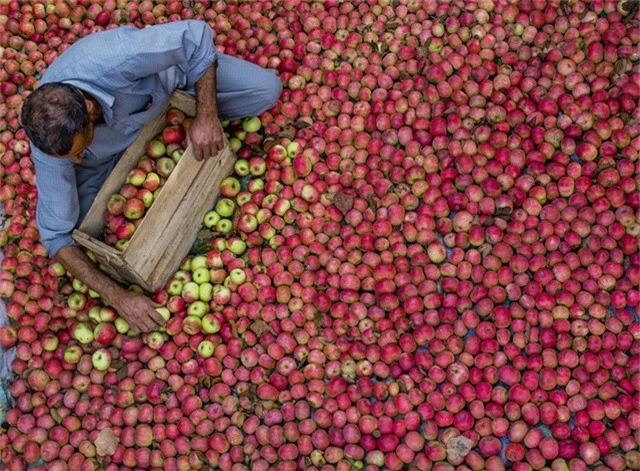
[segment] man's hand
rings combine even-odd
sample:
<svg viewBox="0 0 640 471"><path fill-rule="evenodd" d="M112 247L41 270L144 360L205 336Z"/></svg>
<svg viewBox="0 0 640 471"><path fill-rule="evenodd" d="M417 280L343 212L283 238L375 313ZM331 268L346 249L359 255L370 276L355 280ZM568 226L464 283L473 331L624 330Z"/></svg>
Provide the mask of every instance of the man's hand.
<svg viewBox="0 0 640 471"><path fill-rule="evenodd" d="M133 330L141 332L146 332L156 329L165 323L164 319L155 309L156 305L146 296L129 291L114 281L98 269L81 248L72 245L61 248L56 255L56 260L62 264L71 274L82 281L90 288L98 292L106 302L118 311L119 315L125 319Z"/></svg>
<svg viewBox="0 0 640 471"><path fill-rule="evenodd" d="M159 306L154 303L147 297L141 294L133 293L127 293L127 296L123 296L112 305L118 312L120 316L124 318L132 329L137 332L149 332L157 329L165 323L164 319L154 308Z"/></svg>
<svg viewBox="0 0 640 471"><path fill-rule="evenodd" d="M188 142L193 145L194 155L196 160L200 161L216 155L223 147L223 133L221 125L217 116L197 115L194 119L188 131L187 136Z"/></svg>

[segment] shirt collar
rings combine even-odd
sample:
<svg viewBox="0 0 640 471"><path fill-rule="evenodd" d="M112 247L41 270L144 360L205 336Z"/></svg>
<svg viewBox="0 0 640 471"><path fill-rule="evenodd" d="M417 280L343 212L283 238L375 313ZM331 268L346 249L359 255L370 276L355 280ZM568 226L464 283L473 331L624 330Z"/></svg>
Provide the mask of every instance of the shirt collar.
<svg viewBox="0 0 640 471"><path fill-rule="evenodd" d="M113 114L112 107L115 101L115 97L103 89L95 86L94 84L80 80L71 79L63 81L63 82L77 87L94 97L98 101L101 106L106 125L110 127L113 119Z"/></svg>

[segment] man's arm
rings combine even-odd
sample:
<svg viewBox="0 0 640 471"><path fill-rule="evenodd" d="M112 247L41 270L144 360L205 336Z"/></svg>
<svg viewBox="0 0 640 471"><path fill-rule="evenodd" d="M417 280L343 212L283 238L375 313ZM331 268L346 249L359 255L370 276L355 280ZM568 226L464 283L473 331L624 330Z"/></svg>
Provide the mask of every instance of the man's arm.
<svg viewBox="0 0 640 471"><path fill-rule="evenodd" d="M154 304L150 299L143 295L130 292L99 270L82 249L76 246L70 245L61 248L56 255L56 260L64 266L67 271L80 280L93 290L99 293L104 301L117 310L120 315L127 320L129 324L135 331L148 332L155 329L164 324L164 320L154 308Z"/></svg>
<svg viewBox="0 0 640 471"><path fill-rule="evenodd" d="M196 160L206 159L217 154L222 149L223 141L222 129L219 120L218 115L216 89L216 74L217 62L214 62L197 82L195 87L196 91L196 115L188 132L188 140L194 147L194 153Z"/></svg>

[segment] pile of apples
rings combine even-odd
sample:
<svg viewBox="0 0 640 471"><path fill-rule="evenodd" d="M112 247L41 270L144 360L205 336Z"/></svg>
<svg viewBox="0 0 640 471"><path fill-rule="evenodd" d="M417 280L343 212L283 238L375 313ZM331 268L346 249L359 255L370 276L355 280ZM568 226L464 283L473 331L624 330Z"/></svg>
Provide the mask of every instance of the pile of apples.
<svg viewBox="0 0 640 471"><path fill-rule="evenodd" d="M104 242L118 250L123 251L156 198L182 156L186 147L186 132L191 122L180 109L173 108L166 111L166 126L161 134L153 137L146 145L146 152L129 172L124 183L118 192L110 196L104 216L105 225L104 230Z"/></svg>
<svg viewBox="0 0 640 471"><path fill-rule="evenodd" d="M632 0L258 0L254 1L0 0L0 197L7 220L1 232L0 296L6 298L10 325L0 328L0 346L16 349L10 392L14 401L0 427L0 468L10 470L115 470L119 469L256 471L333 470L482 471L623 471L640 469L640 249L640 67L640 11ZM209 242L196 244L164 288L150 295L167 323L155 332L137 336L117 313L46 255L35 224L37 197L29 144L19 122L19 108L44 69L80 37L126 24L138 27L186 19L206 21L214 31L217 50L275 70L285 87L278 103L260 116L231 122L225 129L238 161L204 221ZM172 161L178 145L157 137L112 205L106 238L123 249L158 188L150 171L162 181L160 160ZM138 199L126 212L122 198Z"/></svg>

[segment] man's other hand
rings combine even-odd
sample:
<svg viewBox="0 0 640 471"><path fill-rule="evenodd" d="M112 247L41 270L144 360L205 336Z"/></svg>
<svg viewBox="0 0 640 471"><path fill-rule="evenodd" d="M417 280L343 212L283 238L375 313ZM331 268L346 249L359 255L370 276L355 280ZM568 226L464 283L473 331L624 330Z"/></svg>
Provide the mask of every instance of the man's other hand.
<svg viewBox="0 0 640 471"><path fill-rule="evenodd" d="M130 328L137 332L149 332L157 329L165 323L164 319L156 310L157 305L144 295L136 293L128 293L127 296L122 296L113 307L118 311L119 315L125 319L129 324Z"/></svg>
<svg viewBox="0 0 640 471"><path fill-rule="evenodd" d="M213 118L206 116L196 116L193 121L188 131L187 136L188 142L193 145L194 155L196 160L200 161L216 155L223 147L223 133L221 125L218 118Z"/></svg>

